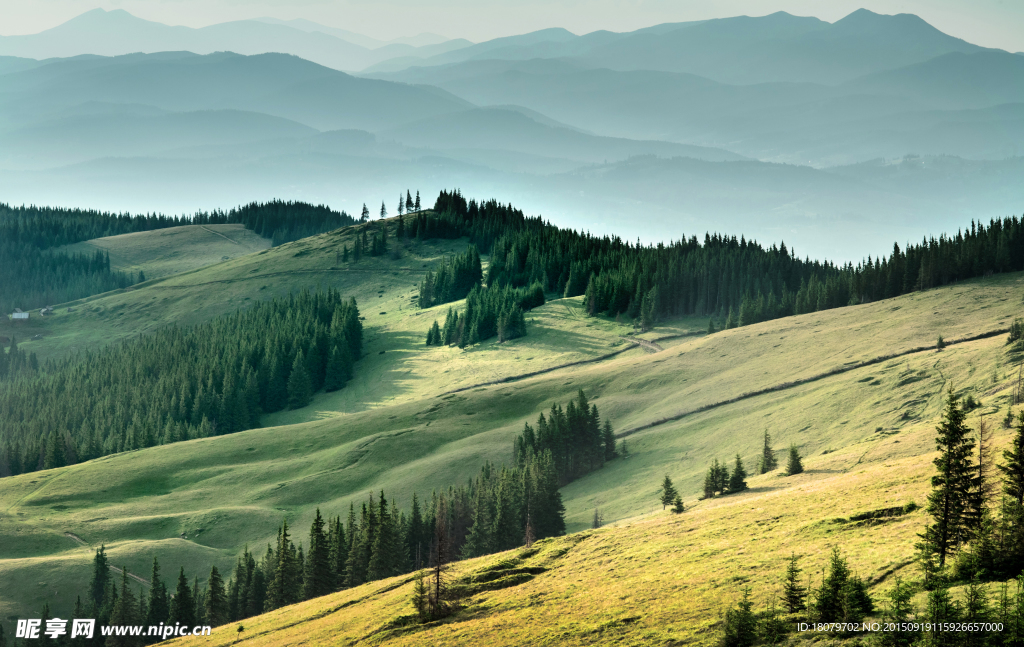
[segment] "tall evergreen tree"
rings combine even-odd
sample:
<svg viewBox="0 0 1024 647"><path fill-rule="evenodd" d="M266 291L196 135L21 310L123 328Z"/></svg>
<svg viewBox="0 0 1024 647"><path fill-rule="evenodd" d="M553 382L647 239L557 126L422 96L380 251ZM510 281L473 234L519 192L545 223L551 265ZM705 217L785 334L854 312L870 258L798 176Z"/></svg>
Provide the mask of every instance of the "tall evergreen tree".
<svg viewBox="0 0 1024 647"><path fill-rule="evenodd" d="M798 565L799 559L794 552L789 560L783 585L783 600L789 613L796 613L801 611L805 608L806 588L801 585L800 578L801 570Z"/></svg>
<svg viewBox="0 0 1024 647"><path fill-rule="evenodd" d="M1021 411L1018 417L1014 435L1008 449L1003 451L1004 463L999 465L998 469L1003 473L1003 489L1006 496L1020 508L1024 510L1024 411Z"/></svg>
<svg viewBox="0 0 1024 647"><path fill-rule="evenodd" d="M762 455L759 464L759 470L760 474L765 474L775 470L778 466L778 462L775 456L775 452L771 445L771 438L767 429L764 432Z"/></svg>
<svg viewBox="0 0 1024 647"><path fill-rule="evenodd" d="M306 560L303 584L303 599L307 600L327 594L333 590L331 573L330 550L325 523L318 508L310 529L309 542L309 550Z"/></svg>
<svg viewBox="0 0 1024 647"><path fill-rule="evenodd" d="M93 573L90 585L90 599L92 606L93 613L98 613L103 609L107 602L107 594L110 581L110 575L109 562L106 556L105 549L105 545L101 545L101 547L96 551L93 562Z"/></svg>
<svg viewBox="0 0 1024 647"><path fill-rule="evenodd" d="M228 622L228 602L223 581L216 566L212 566L208 582L204 602L204 616L206 623L212 626L219 626Z"/></svg>
<svg viewBox="0 0 1024 647"><path fill-rule="evenodd" d="M154 557L150 583L149 601L148 605L146 623L150 626L155 626L161 623L166 623L169 617L169 602L166 586L160 578L160 568L158 559Z"/></svg>
<svg viewBox="0 0 1024 647"><path fill-rule="evenodd" d="M193 626L197 624L195 605L195 601L190 587L182 567L180 571L174 595L171 600L168 624L180 624L186 626Z"/></svg>
<svg viewBox="0 0 1024 647"><path fill-rule="evenodd" d="M296 355L288 380L288 403L290 409L297 409L307 406L310 402L312 398L312 385L310 377L307 371L302 351L300 350Z"/></svg>
<svg viewBox="0 0 1024 647"><path fill-rule="evenodd" d="M966 415L951 387L947 395L946 404L941 421L937 428L936 445L940 455L934 461L938 473L932 477L932 491L929 495L927 509L934 521L926 530L924 537L937 555L940 567L945 564L946 557L968 541L979 520L974 518L978 488L978 476L973 460L975 442L966 423Z"/></svg>

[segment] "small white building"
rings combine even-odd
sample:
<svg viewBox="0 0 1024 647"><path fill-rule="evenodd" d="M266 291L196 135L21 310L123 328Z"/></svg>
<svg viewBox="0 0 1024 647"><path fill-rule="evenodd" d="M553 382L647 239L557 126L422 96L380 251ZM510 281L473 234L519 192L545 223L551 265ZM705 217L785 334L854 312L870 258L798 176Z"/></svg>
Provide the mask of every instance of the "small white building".
<svg viewBox="0 0 1024 647"><path fill-rule="evenodd" d="M29 320L29 313L23 312L16 312L10 315L11 320Z"/></svg>

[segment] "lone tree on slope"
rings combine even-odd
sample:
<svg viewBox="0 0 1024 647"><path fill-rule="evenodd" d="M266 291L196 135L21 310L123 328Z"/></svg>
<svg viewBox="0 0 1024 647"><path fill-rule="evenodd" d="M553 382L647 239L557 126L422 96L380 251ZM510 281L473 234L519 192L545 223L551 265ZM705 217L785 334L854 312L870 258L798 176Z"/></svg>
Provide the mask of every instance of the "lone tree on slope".
<svg viewBox="0 0 1024 647"><path fill-rule="evenodd" d="M804 470L801 457L795 444L790 446L787 468L787 475L791 476L797 474L802 473Z"/></svg>
<svg viewBox="0 0 1024 647"><path fill-rule="evenodd" d="M668 506L673 504L678 496L678 494L669 476L666 475L662 485L662 492L660 498L664 509Z"/></svg>

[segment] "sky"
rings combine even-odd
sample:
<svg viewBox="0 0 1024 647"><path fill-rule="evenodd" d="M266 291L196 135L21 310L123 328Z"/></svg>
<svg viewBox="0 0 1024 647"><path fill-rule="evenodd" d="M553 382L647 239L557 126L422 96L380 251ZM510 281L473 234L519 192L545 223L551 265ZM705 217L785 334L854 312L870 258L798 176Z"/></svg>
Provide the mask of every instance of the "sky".
<svg viewBox="0 0 1024 647"><path fill-rule="evenodd" d="M1017 0L526 0L29 0L1 0L0 5L0 35L37 33L94 8L123 9L137 16L167 24L199 27L221 22L267 16L283 19L303 18L385 40L427 32L477 41L551 27L563 27L579 34L596 30L627 31L655 24L741 15L763 15L780 11L834 21L861 7L880 13L915 13L943 31L979 45L1024 52L1024 2Z"/></svg>

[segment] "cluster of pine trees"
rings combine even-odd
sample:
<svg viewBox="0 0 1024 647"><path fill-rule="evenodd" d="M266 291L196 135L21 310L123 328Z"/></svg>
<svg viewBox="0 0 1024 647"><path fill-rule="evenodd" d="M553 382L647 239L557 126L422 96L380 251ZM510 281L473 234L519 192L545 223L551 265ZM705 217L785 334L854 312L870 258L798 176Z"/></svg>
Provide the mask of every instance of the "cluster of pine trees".
<svg viewBox="0 0 1024 647"><path fill-rule="evenodd" d="M352 224L356 221L346 213L300 202L271 201L266 203L252 203L226 211L218 210L177 217L154 214L129 215L87 210L0 205L0 283L4 288L0 293L0 313L9 313L15 308L26 310L69 301L134 284L141 277L111 270L108 257L100 252L90 255L55 252L55 248L97 238L185 225L239 223L277 245Z"/></svg>
<svg viewBox="0 0 1024 647"><path fill-rule="evenodd" d="M71 464L114 453L193 438L225 434L257 427L262 413L306 406L316 391L341 389L352 376L354 362L361 356L362 327L356 302L330 290L256 303L249 309L192 327L172 327L94 352L85 352L48 365L38 371L16 371L0 382L0 476Z"/></svg>
<svg viewBox="0 0 1024 647"><path fill-rule="evenodd" d="M418 302L420 309L464 299L472 290L480 285L483 277L480 255L475 245L471 245L466 251L451 258L445 256L434 272L428 271L420 287Z"/></svg>
<svg viewBox="0 0 1024 647"><path fill-rule="evenodd" d="M454 308L449 308L443 329L436 320L428 330L426 344L439 346L446 345L456 345L461 348L484 341L496 336L500 342L525 336L527 332L525 311L544 303L545 295L538 283L528 288L488 288L474 287L466 298L465 309L461 316Z"/></svg>
<svg viewBox="0 0 1024 647"><path fill-rule="evenodd" d="M395 500L388 501L383 490L377 498L371 495L359 510L350 505L346 522L340 516L324 519L318 508L305 546L294 542L287 521L279 528L276 541L258 558L246 548L226 582L214 565L204 587L195 576L190 582L181 568L174 591L170 593L161 578L158 558L154 558L148 595L132 592L128 570L122 568L120 582L112 574L104 546L95 552L90 590L78 598L72 618L97 618L97 625L221 625L369 582L425 568L436 568L455 558L468 558L513 548L565 532L564 513L555 466L550 452L528 456L521 466L498 469L486 463L479 475L465 486L434 494L424 509L414 493L409 511L400 511ZM140 645L159 641L151 636L128 640L124 645ZM103 638L78 642L83 646L103 644Z"/></svg>
<svg viewBox="0 0 1024 647"><path fill-rule="evenodd" d="M18 348L16 337L11 337L9 348L5 351L3 344L0 344L0 382L12 379L23 373L32 374L39 370L39 362L34 352L28 353Z"/></svg>
<svg viewBox="0 0 1024 647"><path fill-rule="evenodd" d="M414 200L410 190L406 190L404 198L400 192L397 208L397 213L401 216L406 213L410 214L421 211L421 203L419 191L417 191Z"/></svg>
<svg viewBox="0 0 1024 647"><path fill-rule="evenodd" d="M703 498L712 498L718 495L731 494L746 490L748 487L746 481L747 473L741 457L738 453L735 458L735 462L731 473L726 466L715 459L706 474L703 489ZM763 444L762 453L758 460L757 470L759 474L766 474L778 468L778 462L769 432L765 430L763 437ZM795 444L789 448L786 476L791 476L803 472L802 458Z"/></svg>
<svg viewBox="0 0 1024 647"><path fill-rule="evenodd" d="M36 247L30 244L4 240L0 232L0 285L4 286L0 293L0 316L13 312L15 308L29 309L76 300L85 296L128 287L143 279L136 275L110 269L109 255L97 250L94 254L78 254L56 253Z"/></svg>
<svg viewBox="0 0 1024 647"><path fill-rule="evenodd" d="M564 485L584 475L601 467L616 456L616 442L610 421L606 420L602 423L597 406L590 403L582 388L575 399L570 401L564 409L557 403L553 404L547 416L540 414L535 429L526 423L522 433L514 439L513 454L517 465L524 465L531 457L550 453L560 480L560 484Z"/></svg>
<svg viewBox="0 0 1024 647"><path fill-rule="evenodd" d="M822 576L819 587L803 586L798 556L793 554L788 563L781 589L781 600L771 599L763 613L754 613L749 588L744 589L742 597L737 606L727 611L723 620L719 644L723 647L750 647L761 644L768 645L779 644L795 627L794 619L801 618L817 623L859 623L875 611L875 604L867 591L867 583L853 572L839 548L833 547L826 572ZM781 616L784 612L790 615L784 622ZM907 621L904 608L901 622ZM897 577L897 588L903 586Z"/></svg>
<svg viewBox="0 0 1024 647"><path fill-rule="evenodd" d="M445 544L443 559L468 558L514 548L537 539L565 534L564 512L554 465L549 455L532 458L520 467L498 469L487 463L468 485L433 494L428 505L422 506L414 493L410 509L400 511L395 500L388 501L383 491L376 499L372 496L358 509L351 505L345 522L339 517L323 519L318 511L309 533L307 548L293 542L286 523L279 529L277 541L259 559L246 549L227 585L227 620L233 621L346 588L436 565L438 540ZM438 528L443 528L444 538L437 538Z"/></svg>
<svg viewBox="0 0 1024 647"><path fill-rule="evenodd" d="M993 457L991 426L981 418L977 430L972 430L966 420L967 406L950 389L941 421L937 428L936 446L939 451L927 509L933 520L921 536L920 548L926 586L937 587L949 582L1014 578L1024 573L1024 411L1017 416L1014 437L998 463ZM1001 484L995 478L997 472L1002 475ZM997 496L1000 484L1003 496Z"/></svg>

